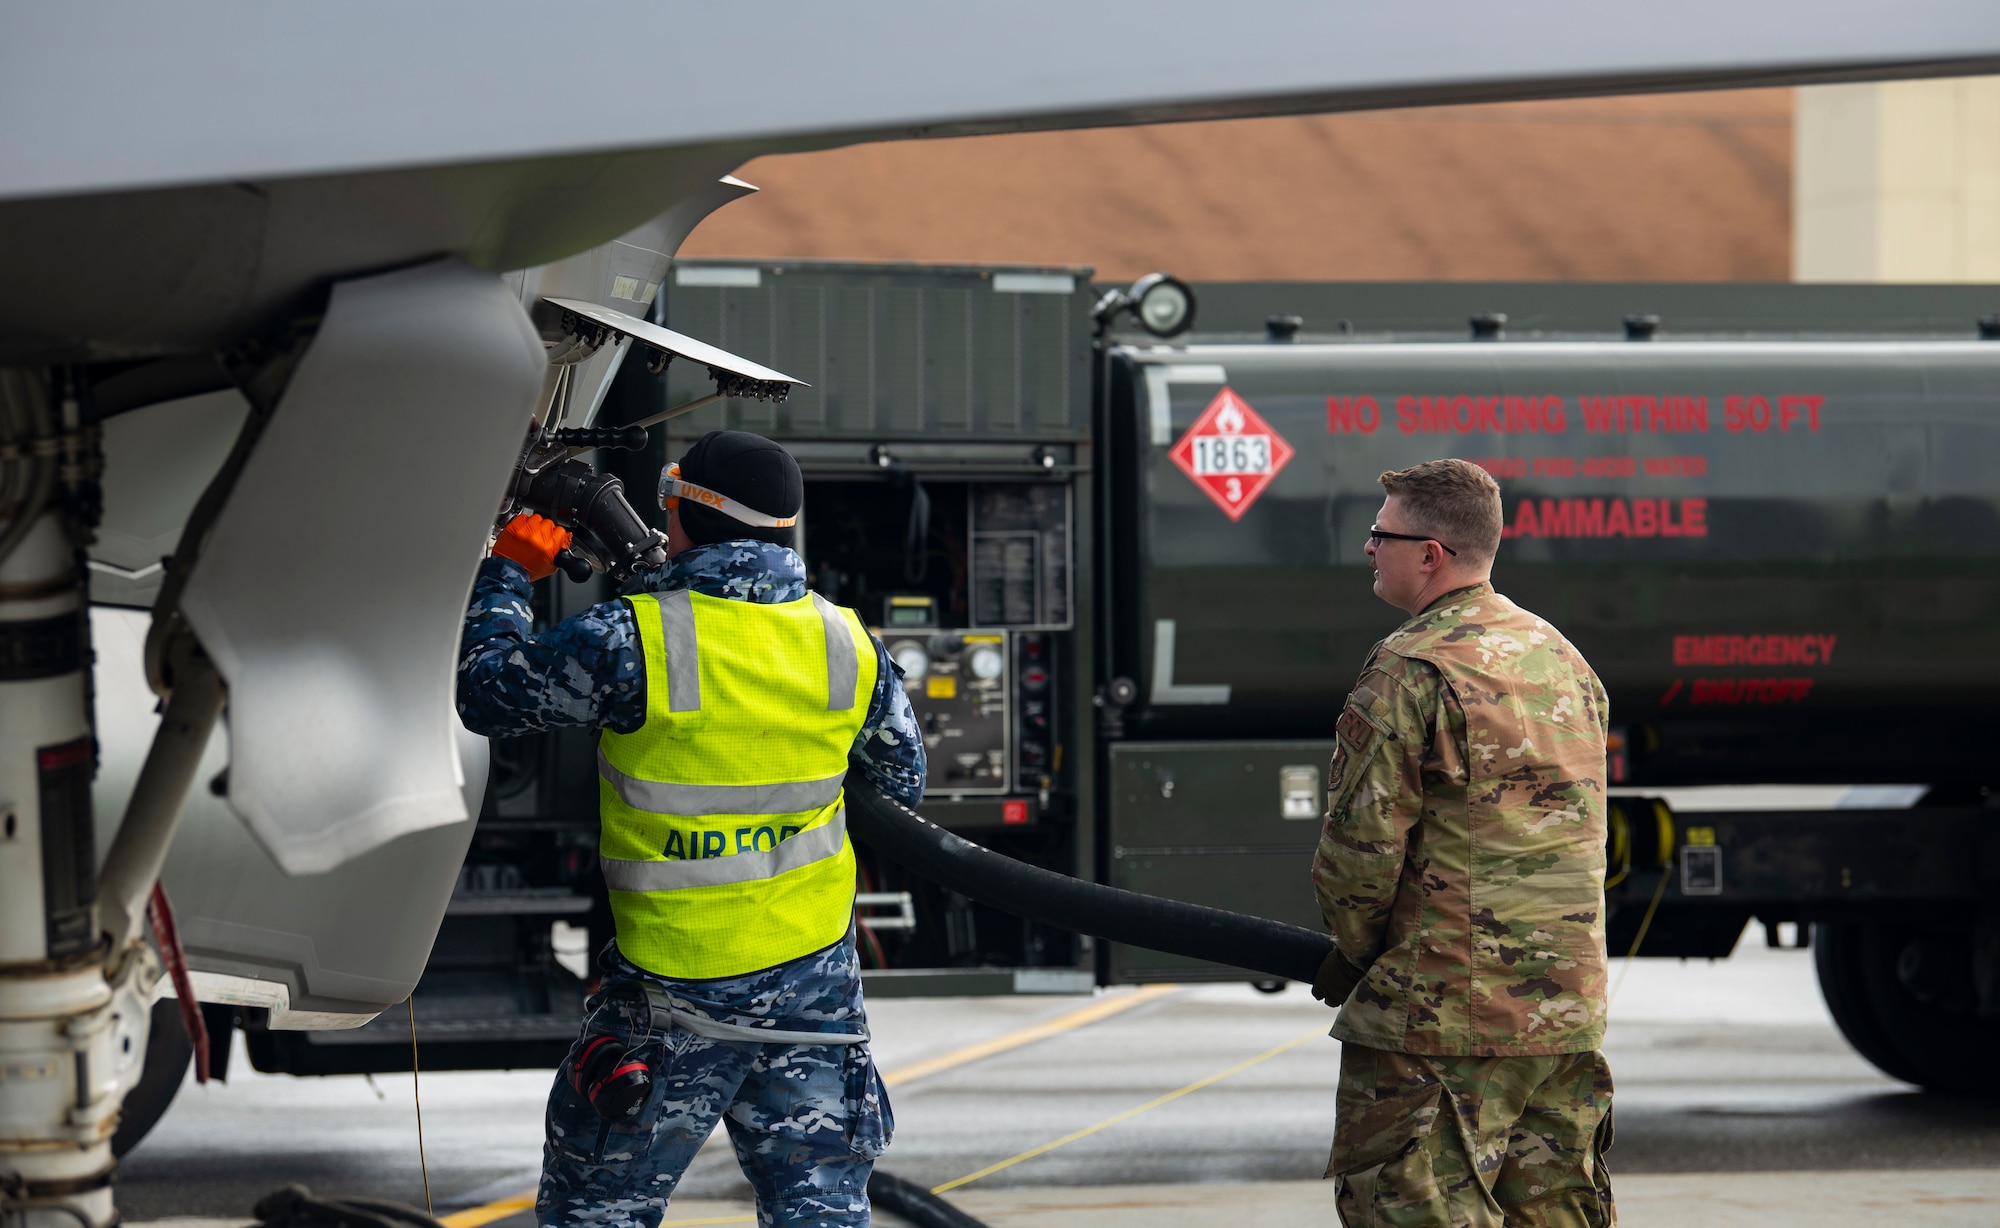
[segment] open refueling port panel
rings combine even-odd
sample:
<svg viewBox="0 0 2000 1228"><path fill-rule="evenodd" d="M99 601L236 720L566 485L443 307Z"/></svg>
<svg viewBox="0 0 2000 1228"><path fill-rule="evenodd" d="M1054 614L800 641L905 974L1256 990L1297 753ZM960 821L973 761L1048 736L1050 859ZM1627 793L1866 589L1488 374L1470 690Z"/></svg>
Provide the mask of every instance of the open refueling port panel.
<svg viewBox="0 0 2000 1228"><path fill-rule="evenodd" d="M1066 477L934 475L891 460L864 468L795 444L807 477L801 548L812 589L833 602L854 608L881 639L896 666L925 743L928 772L924 816L1010 856L1074 874L1077 809L1066 763L1066 678L1075 665L1074 489ZM860 938L869 967L911 971L911 987L962 967L966 976L1006 979L1027 968L1069 973L1078 953L1073 936L1023 922L903 873L864 850Z"/></svg>
<svg viewBox="0 0 2000 1228"><path fill-rule="evenodd" d="M1065 483L926 482L905 473L887 482L807 482L805 551L811 586L828 599L857 609L886 645L921 726L928 754L927 800L936 804L1030 792L1036 813L1049 807L1059 741L1051 695L1060 641L1072 628L1071 491ZM1036 818L1003 807L1003 824L1023 826Z"/></svg>

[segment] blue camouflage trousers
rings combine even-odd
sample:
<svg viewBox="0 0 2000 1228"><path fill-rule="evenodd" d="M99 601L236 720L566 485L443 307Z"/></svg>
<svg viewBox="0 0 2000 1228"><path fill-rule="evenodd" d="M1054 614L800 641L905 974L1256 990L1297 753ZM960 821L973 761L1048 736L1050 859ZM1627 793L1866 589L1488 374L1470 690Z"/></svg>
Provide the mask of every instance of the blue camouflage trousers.
<svg viewBox="0 0 2000 1228"><path fill-rule="evenodd" d="M585 1027L555 1079L547 1109L543 1172L536 1202L537 1222L545 1227L657 1228L677 1183L719 1120L727 1130L740 1165L754 1191L763 1228L868 1225L867 1181L893 1130L893 1118L866 1041L832 1045L724 1040L696 1034L676 1018L662 1026L631 988L644 974L616 955L615 944L604 952L604 986L588 1001ZM676 1003L712 1020L742 1026L849 1033L865 1030L852 945L844 942L781 967L720 982L651 981L669 988ZM654 1085L637 1113L614 1123L600 1116L571 1085L570 1072L587 1042L608 1035L650 1066Z"/></svg>

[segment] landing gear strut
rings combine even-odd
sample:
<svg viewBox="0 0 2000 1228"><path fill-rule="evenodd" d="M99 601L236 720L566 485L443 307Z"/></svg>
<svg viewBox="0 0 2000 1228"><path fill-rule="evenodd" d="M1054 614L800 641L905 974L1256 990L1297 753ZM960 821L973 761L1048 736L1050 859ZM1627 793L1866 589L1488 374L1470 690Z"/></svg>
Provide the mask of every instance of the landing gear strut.
<svg viewBox="0 0 2000 1228"><path fill-rule="evenodd" d="M147 1047L149 1004L161 972L157 958L146 944L116 945L103 940L98 922L91 782L96 762L86 670L90 655L81 552L97 514L97 451L71 382L59 372L0 370L0 479L10 515L0 522L0 1216L10 1228L101 1228L114 1223L111 1140L125 1093L139 1078Z"/></svg>

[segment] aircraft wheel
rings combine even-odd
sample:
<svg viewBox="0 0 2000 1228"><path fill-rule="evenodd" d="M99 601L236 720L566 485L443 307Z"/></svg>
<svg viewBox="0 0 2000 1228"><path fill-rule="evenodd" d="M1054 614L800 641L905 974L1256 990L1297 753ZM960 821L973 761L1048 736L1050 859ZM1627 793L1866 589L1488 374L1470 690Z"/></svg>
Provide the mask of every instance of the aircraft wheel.
<svg viewBox="0 0 2000 1228"><path fill-rule="evenodd" d="M1818 926L1815 933L1816 963L1823 994L1841 1032L1865 1058L1891 1076L1942 1093L2000 1096L2000 1077L1981 1056L2000 1044L2000 1022L1978 1017L1970 934L1960 930L1891 923Z"/></svg>
<svg viewBox="0 0 2000 1228"><path fill-rule="evenodd" d="M140 1082L126 1097L112 1142L113 1155L121 1158L131 1151L162 1118L183 1083L194 1052L174 997L162 998L153 1005L145 1062Z"/></svg>

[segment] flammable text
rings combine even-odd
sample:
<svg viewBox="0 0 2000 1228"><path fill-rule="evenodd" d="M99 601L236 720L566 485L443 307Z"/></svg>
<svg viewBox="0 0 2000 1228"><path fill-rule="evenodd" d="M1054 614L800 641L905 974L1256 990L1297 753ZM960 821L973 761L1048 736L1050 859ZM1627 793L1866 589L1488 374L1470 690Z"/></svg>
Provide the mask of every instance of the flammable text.
<svg viewBox="0 0 2000 1228"><path fill-rule="evenodd" d="M1707 537L1707 499L1699 497L1680 498L1549 498L1520 500L1503 531L1503 538L1648 538Z"/></svg>

